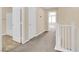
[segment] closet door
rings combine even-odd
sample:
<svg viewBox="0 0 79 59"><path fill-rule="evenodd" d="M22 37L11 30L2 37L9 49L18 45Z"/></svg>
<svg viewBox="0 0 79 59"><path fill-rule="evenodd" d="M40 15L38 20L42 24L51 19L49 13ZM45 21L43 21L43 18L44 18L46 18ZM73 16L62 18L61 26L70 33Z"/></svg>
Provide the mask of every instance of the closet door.
<svg viewBox="0 0 79 59"><path fill-rule="evenodd" d="M36 8L32 7L30 7L29 10L29 39L33 38L36 34L36 10L37 12Z"/></svg>
<svg viewBox="0 0 79 59"><path fill-rule="evenodd" d="M21 11L20 13L21 9L22 8L16 7L14 7L12 11L13 12L12 15L13 22L12 20L13 24L13 40L17 42L21 43L21 21L20 23L21 19L20 15L21 17Z"/></svg>

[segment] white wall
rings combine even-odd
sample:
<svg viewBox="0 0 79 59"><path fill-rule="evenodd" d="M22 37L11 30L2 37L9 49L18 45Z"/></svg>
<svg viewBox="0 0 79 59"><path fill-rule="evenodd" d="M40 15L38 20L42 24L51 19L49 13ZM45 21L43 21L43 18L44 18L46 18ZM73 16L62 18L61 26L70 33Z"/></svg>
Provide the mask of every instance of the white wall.
<svg viewBox="0 0 79 59"><path fill-rule="evenodd" d="M17 42L21 43L21 36L22 38L21 33L22 35L21 31L22 27L21 29L21 11L20 13L21 9L20 7L13 7L12 12L12 20L13 24L12 22L13 26L13 40Z"/></svg>
<svg viewBox="0 0 79 59"><path fill-rule="evenodd" d="M12 13L7 13L6 16L6 31L7 35L13 36L12 35L13 31L11 30L13 30L12 25L13 27L12 20Z"/></svg>
<svg viewBox="0 0 79 59"><path fill-rule="evenodd" d="M28 41L32 38L36 36L37 36L45 31L48 31L48 24L47 13L44 9L40 8L30 7L28 8L27 6L26 8L22 8L22 19L23 23L22 28L23 26L22 31L22 43L24 43ZM41 15L41 19L40 17Z"/></svg>
<svg viewBox="0 0 79 59"><path fill-rule="evenodd" d="M8 27L9 29L9 27L8 23L9 25L8 20L9 19L12 17L8 16L12 14L12 8L10 7L3 7L2 10L2 19L3 19L2 23L3 25L2 26L3 30L2 30L5 35L9 34Z"/></svg>
<svg viewBox="0 0 79 59"><path fill-rule="evenodd" d="M36 15L37 8L33 7L29 7L29 15L28 13L29 17L28 15L29 19L28 18L29 22L29 39L33 38L35 36L36 32L36 17L37 13Z"/></svg>
<svg viewBox="0 0 79 59"><path fill-rule="evenodd" d="M2 8L0 6L0 51L2 51Z"/></svg>
<svg viewBox="0 0 79 59"><path fill-rule="evenodd" d="M9 19L5 16L10 16L11 13L12 15L12 17L13 21L12 19L13 24L12 28L13 26L13 32L12 30L14 39L13 40L20 43L20 41L23 43L27 42L28 40L43 32L48 30L48 26L47 22L48 24L47 13L43 8L33 7L31 7L27 8L29 7L23 8L25 7L21 8L23 10L19 10L21 9L17 7L18 8L13 8L13 10L10 8L3 8L4 11L3 14L4 17L2 18L6 21L3 21L4 25L3 23L3 31L4 33L8 33L10 31L7 31L9 27L5 25L8 23L7 19ZM22 28L20 28L20 22L22 18ZM31 26L29 29L30 24ZM22 33L21 31L22 29ZM16 12L13 12L14 11Z"/></svg>
<svg viewBox="0 0 79 59"><path fill-rule="evenodd" d="M35 7L31 7L29 8L28 9L28 14L29 14L28 18L29 26L28 24L29 34L29 39L33 38L33 37L37 36L42 33L46 31L48 31L48 24L47 11L42 8Z"/></svg>
<svg viewBox="0 0 79 59"><path fill-rule="evenodd" d="M37 11L37 34L39 34L43 32L48 31L48 19L47 16L48 18L46 10L42 8L38 8Z"/></svg>

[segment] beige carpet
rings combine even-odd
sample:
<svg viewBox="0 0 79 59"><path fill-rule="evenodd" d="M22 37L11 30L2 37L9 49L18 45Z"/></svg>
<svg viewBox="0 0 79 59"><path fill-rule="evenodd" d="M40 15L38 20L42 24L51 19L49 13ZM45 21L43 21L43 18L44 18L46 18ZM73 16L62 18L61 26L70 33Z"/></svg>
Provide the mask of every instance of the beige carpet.
<svg viewBox="0 0 79 59"><path fill-rule="evenodd" d="M2 39L3 44L2 42L3 49L1 50L5 51L9 51L13 49L14 49L20 45L20 44L12 40L13 38L12 37L8 35L5 35L2 37L3 41Z"/></svg>
<svg viewBox="0 0 79 59"><path fill-rule="evenodd" d="M12 52L57 52L54 50L55 44L55 31L48 31L50 32L46 32L37 37L34 38L25 44L18 47L11 51Z"/></svg>

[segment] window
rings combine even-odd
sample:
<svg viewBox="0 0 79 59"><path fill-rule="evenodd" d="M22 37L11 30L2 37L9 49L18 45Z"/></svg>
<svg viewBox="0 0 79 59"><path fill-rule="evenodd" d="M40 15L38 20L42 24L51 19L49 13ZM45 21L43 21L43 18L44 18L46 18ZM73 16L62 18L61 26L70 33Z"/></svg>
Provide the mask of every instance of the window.
<svg viewBox="0 0 79 59"><path fill-rule="evenodd" d="M56 23L56 12L49 12L49 23L52 23L50 24L55 23Z"/></svg>
<svg viewBox="0 0 79 59"><path fill-rule="evenodd" d="M51 28L55 28L56 20L56 11L52 12L49 12L48 16L49 14L48 18L49 16L49 22L48 20L49 24L49 30Z"/></svg>

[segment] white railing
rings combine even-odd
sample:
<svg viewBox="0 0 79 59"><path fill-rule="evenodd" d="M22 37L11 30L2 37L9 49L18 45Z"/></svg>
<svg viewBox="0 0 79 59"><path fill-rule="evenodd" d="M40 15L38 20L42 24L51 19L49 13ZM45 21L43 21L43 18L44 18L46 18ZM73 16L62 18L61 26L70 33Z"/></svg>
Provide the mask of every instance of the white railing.
<svg viewBox="0 0 79 59"><path fill-rule="evenodd" d="M75 26L73 25L61 25L57 24L56 28L57 26L56 31L56 44L55 49L61 51L75 51Z"/></svg>

